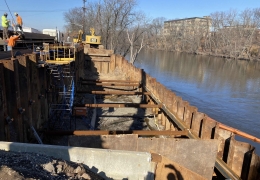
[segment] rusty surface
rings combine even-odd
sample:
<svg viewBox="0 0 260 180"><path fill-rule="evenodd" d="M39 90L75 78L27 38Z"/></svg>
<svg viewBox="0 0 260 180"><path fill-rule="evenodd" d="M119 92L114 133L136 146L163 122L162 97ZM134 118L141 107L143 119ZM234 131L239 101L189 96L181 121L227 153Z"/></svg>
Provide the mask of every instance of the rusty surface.
<svg viewBox="0 0 260 180"><path fill-rule="evenodd" d="M136 92L120 91L78 91L75 93L80 93L78 94L85 93L93 94L108 95L112 94L121 95L149 95L152 93L148 92Z"/></svg>
<svg viewBox="0 0 260 180"><path fill-rule="evenodd" d="M0 51L0 61L8 59L11 59L11 51ZM15 52L19 51L21 54L25 54L32 53L32 50L28 49L14 49L14 53Z"/></svg>
<svg viewBox="0 0 260 180"><path fill-rule="evenodd" d="M18 110L21 106L20 93L18 65L18 61L16 60L12 60L8 61L3 61L4 66L5 86L6 90L7 110L6 115L13 119L13 121L8 124L7 136L9 141L15 141L22 142L23 138L23 124L21 116L18 111Z"/></svg>
<svg viewBox="0 0 260 180"><path fill-rule="evenodd" d="M4 71L4 67L2 63L0 63L0 141L4 141L7 140L5 136L6 130L6 124L5 120L6 114L7 109L6 108L7 105L5 92L5 83L4 78L5 80Z"/></svg>
<svg viewBox="0 0 260 180"><path fill-rule="evenodd" d="M149 152L159 154L168 158L168 159L177 163L181 166L186 168L202 176L207 179L212 179L213 168L215 163L215 159L217 150L217 140L198 140L186 139L164 138L144 138L146 137L139 138L134 135L107 135L105 136L69 136L69 145L72 146L94 148L96 147L105 149L124 150L134 151ZM161 158L157 157L154 161L159 162Z"/></svg>
<svg viewBox="0 0 260 180"><path fill-rule="evenodd" d="M243 179L247 179L250 167L250 163L252 158L252 153L254 149L249 143L240 142L235 140L234 136L232 136L232 137L230 140L230 146L228 154L227 165L232 168L232 169L236 174L240 174L240 177Z"/></svg>
<svg viewBox="0 0 260 180"><path fill-rule="evenodd" d="M89 135L107 135L126 134L136 134L142 136L148 136L165 135L169 136L174 135L179 135L186 136L188 135L188 131L156 131L138 130L120 131L116 131L98 130L77 130L73 131L46 131L43 133L50 135L74 135L78 136Z"/></svg>
<svg viewBox="0 0 260 180"><path fill-rule="evenodd" d="M31 73L30 64L28 56L20 56L18 57L19 77L19 81L21 100L21 108L24 108L24 110L21 115L22 117L23 125L23 129L30 129L30 127L32 120L32 107L30 103L29 102L30 99L32 99L31 86L31 81L30 77ZM28 131L23 131L24 135L23 138L24 136L23 142L28 142L28 138L27 140L28 135Z"/></svg>
<svg viewBox="0 0 260 180"><path fill-rule="evenodd" d="M99 82L97 83L106 82L116 82L131 83L140 83L140 81L136 81L126 80L112 80L100 79L94 80L96 79L91 79L81 78L82 81Z"/></svg>
<svg viewBox="0 0 260 180"><path fill-rule="evenodd" d="M82 85L90 85L105 86L138 86L141 84L137 83L104 83L106 82L102 83L90 82L81 82Z"/></svg>
<svg viewBox="0 0 260 180"><path fill-rule="evenodd" d="M165 179L172 180L176 179L181 180L206 180L209 178L206 178L190 170L171 160L165 157L158 154L152 153L152 158L156 158L157 162L155 173L155 180L161 180Z"/></svg>
<svg viewBox="0 0 260 180"><path fill-rule="evenodd" d="M162 106L161 104L157 105L147 104L131 103L120 104L118 103L110 104L106 103L108 104L87 104L79 105L75 105L75 108L80 107L84 107L97 108L108 107L123 108L133 107L140 108L158 108Z"/></svg>

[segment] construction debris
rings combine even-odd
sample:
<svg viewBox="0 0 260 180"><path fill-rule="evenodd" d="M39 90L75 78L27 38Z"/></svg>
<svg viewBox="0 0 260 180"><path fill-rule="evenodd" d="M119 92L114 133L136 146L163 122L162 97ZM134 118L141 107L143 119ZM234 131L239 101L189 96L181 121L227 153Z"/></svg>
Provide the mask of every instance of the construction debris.
<svg viewBox="0 0 260 180"><path fill-rule="evenodd" d="M17 179L30 180L43 179L54 180L77 179L82 180L87 179L98 180L102 180L103 178L93 172L89 170L82 164L72 162L59 159L44 155L40 154L33 153L17 152L6 151L0 150L0 179Z"/></svg>

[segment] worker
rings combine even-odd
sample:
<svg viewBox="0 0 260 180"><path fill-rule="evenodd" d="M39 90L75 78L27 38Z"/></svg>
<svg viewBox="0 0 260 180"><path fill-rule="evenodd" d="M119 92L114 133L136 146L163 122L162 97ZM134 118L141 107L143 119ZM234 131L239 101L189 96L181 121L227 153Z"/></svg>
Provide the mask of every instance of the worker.
<svg viewBox="0 0 260 180"><path fill-rule="evenodd" d="M8 29L10 20L7 19L8 14L6 13L4 13L3 17L2 15L2 20L3 34L3 39L8 39Z"/></svg>
<svg viewBox="0 0 260 180"><path fill-rule="evenodd" d="M23 29L22 28L23 22L21 16L17 15L19 14L15 12L14 15L16 16L16 20L17 24L14 26L14 30L16 33L18 26L20 30L23 35Z"/></svg>
<svg viewBox="0 0 260 180"><path fill-rule="evenodd" d="M12 35L7 39L8 45L8 49L11 50L11 55L13 59L14 57L13 48L15 45L17 40L20 38L21 34L15 35L16 34Z"/></svg>

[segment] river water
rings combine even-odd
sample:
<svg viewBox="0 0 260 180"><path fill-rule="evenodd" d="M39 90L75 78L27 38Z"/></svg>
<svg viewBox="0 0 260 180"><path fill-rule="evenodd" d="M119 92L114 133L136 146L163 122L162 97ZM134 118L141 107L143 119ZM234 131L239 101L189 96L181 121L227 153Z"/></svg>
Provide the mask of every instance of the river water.
<svg viewBox="0 0 260 180"><path fill-rule="evenodd" d="M215 57L188 54L184 53L169 52L159 51L143 50L139 55L137 60L135 62L135 66L144 70L162 84L174 92L184 100L188 101L192 105L197 107L199 112L202 112L206 114L210 117L222 123L240 130L257 137L260 138L260 62L254 62L239 60L231 60ZM257 148L257 154L260 155L260 144L259 144L246 140L244 141L249 142ZM240 140L243 138L235 138Z"/></svg>

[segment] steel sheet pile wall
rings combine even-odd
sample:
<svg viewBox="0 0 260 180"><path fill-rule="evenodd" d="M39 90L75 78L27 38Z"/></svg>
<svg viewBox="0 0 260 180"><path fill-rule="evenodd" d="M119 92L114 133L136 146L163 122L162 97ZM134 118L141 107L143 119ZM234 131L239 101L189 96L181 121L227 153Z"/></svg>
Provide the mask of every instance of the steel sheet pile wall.
<svg viewBox="0 0 260 180"><path fill-rule="evenodd" d="M219 123L205 114L201 112L200 113L196 107L190 105L189 102L185 101L174 93L158 82L152 77L144 72L143 70L139 69L132 65L125 59L119 55L112 54L110 58L110 62L106 60L84 57L88 60L88 65L92 67L92 69L98 73L111 73L117 70L121 70L122 74L126 80L137 80L143 83L143 88L147 88L157 100L158 102L163 104L164 110L158 111L158 109L153 109L158 119L158 123L167 130L172 130L189 129L194 134L196 138L207 139L215 139L219 140L218 157L224 161L240 178L251 180L260 179L260 157L254 152L254 148L249 144L234 140L235 135L231 131L221 128ZM153 104L155 103L147 96L148 103Z"/></svg>
<svg viewBox="0 0 260 180"><path fill-rule="evenodd" d="M19 56L14 60L1 60L0 63L0 109L0 140L5 141L23 142L27 142L33 135L30 130L32 125L36 130L41 126L43 122L47 121L48 115L47 91L48 78L47 80L46 68L37 68L36 58L37 58L35 54L31 54L29 55Z"/></svg>
<svg viewBox="0 0 260 180"><path fill-rule="evenodd" d="M254 152L254 148L250 144L234 140L235 135L231 131L220 128L218 122L207 115L198 111L196 107L190 105L189 102L185 101L174 93L158 82L152 77L141 70L137 68L132 65L126 60L120 56L116 55L111 55L111 62L109 65L111 73L115 68L120 68L125 74L126 79L133 80L142 80L143 86L147 88L159 102L161 102L168 111L175 117L176 121L172 121L168 116L168 114L162 111L158 113L158 123L163 126L167 130L177 130L177 124L180 123L185 129L190 129L193 134L202 139L217 139L220 143L218 151L218 157L222 159L237 175L243 179L254 180L260 177L260 157ZM150 101L151 104L155 103Z"/></svg>

